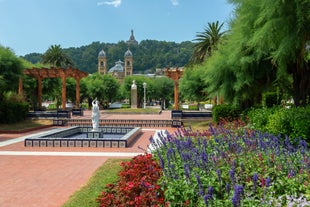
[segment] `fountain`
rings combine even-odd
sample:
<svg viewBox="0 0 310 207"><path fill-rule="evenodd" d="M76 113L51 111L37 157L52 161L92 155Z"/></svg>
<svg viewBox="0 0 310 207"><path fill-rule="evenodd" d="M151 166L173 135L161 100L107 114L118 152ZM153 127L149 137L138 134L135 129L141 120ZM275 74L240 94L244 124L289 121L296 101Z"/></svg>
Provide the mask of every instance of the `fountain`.
<svg viewBox="0 0 310 207"><path fill-rule="evenodd" d="M87 147L124 148L129 147L142 132L140 127L99 127L98 131L94 132L92 127L86 126L82 127L74 126L76 127L64 128L60 128L53 130L48 131L39 135L35 134L31 137L26 138L24 142L25 147Z"/></svg>
<svg viewBox="0 0 310 207"><path fill-rule="evenodd" d="M92 127L88 126L76 126L68 128L61 128L49 131L39 135L34 135L24 140L25 147L88 147L125 148L129 146L133 143L135 139L141 132L141 127L118 127L114 126L110 127L99 127L100 116L99 105L97 98L93 100L92 105L93 106L91 120L92 118Z"/></svg>

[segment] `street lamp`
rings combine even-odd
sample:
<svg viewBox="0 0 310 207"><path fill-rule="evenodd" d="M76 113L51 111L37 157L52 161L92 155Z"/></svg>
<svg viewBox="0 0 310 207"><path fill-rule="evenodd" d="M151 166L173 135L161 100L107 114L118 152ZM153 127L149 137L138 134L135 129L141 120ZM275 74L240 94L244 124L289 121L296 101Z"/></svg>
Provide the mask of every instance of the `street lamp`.
<svg viewBox="0 0 310 207"><path fill-rule="evenodd" d="M146 91L147 83L145 82L143 83L144 93L144 108L146 108Z"/></svg>

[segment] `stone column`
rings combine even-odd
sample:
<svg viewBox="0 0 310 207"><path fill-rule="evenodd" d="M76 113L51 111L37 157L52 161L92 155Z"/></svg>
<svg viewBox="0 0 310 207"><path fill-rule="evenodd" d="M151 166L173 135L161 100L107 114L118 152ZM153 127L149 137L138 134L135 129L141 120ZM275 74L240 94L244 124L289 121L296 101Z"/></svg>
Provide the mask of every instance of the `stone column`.
<svg viewBox="0 0 310 207"><path fill-rule="evenodd" d="M135 83L135 80L133 80L133 83L131 87L131 108L137 108L137 87Z"/></svg>

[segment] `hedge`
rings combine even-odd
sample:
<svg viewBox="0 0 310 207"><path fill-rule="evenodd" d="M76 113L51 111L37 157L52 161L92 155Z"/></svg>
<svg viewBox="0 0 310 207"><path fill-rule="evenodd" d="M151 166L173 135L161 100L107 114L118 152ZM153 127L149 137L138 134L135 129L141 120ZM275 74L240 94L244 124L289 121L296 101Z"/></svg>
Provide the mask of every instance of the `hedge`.
<svg viewBox="0 0 310 207"><path fill-rule="evenodd" d="M227 105L214 105L212 111L212 115L213 121L217 122L217 123L222 119L229 120L233 120L239 117L241 113L241 111L237 106Z"/></svg>
<svg viewBox="0 0 310 207"><path fill-rule="evenodd" d="M4 101L0 103L0 123L10 124L11 123L15 123L22 120L25 120L27 116L27 114L29 110L29 105L26 103L16 102L12 102Z"/></svg>
<svg viewBox="0 0 310 207"><path fill-rule="evenodd" d="M310 106L306 107L297 107L287 108L281 107L263 108L253 109L248 112L248 117L251 125L253 129L259 130L263 132L266 132L277 135L281 135L282 137L289 136L291 140L297 142L299 137L305 140L309 143L310 141Z"/></svg>

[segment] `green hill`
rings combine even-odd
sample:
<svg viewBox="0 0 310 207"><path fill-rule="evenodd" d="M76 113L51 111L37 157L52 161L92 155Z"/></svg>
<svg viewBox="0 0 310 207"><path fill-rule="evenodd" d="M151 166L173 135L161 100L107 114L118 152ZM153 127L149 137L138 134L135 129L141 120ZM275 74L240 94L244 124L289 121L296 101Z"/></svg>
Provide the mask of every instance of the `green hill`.
<svg viewBox="0 0 310 207"><path fill-rule="evenodd" d="M153 40L143 40L137 46L133 45L128 46L126 42L122 41L115 43L106 43L94 42L88 45L77 47L63 48L64 52L72 59L75 64L75 67L81 70L89 73L93 73L97 71L98 54L102 49L106 52L108 63L108 69L114 66L116 61L124 59L124 54L127 50L129 48L133 54L134 62L134 73L154 73L156 68L160 68L182 66L186 65L188 63L193 52L194 42L188 41L179 43ZM33 63L41 62L41 54L37 53L31 53L24 56L23 58Z"/></svg>

